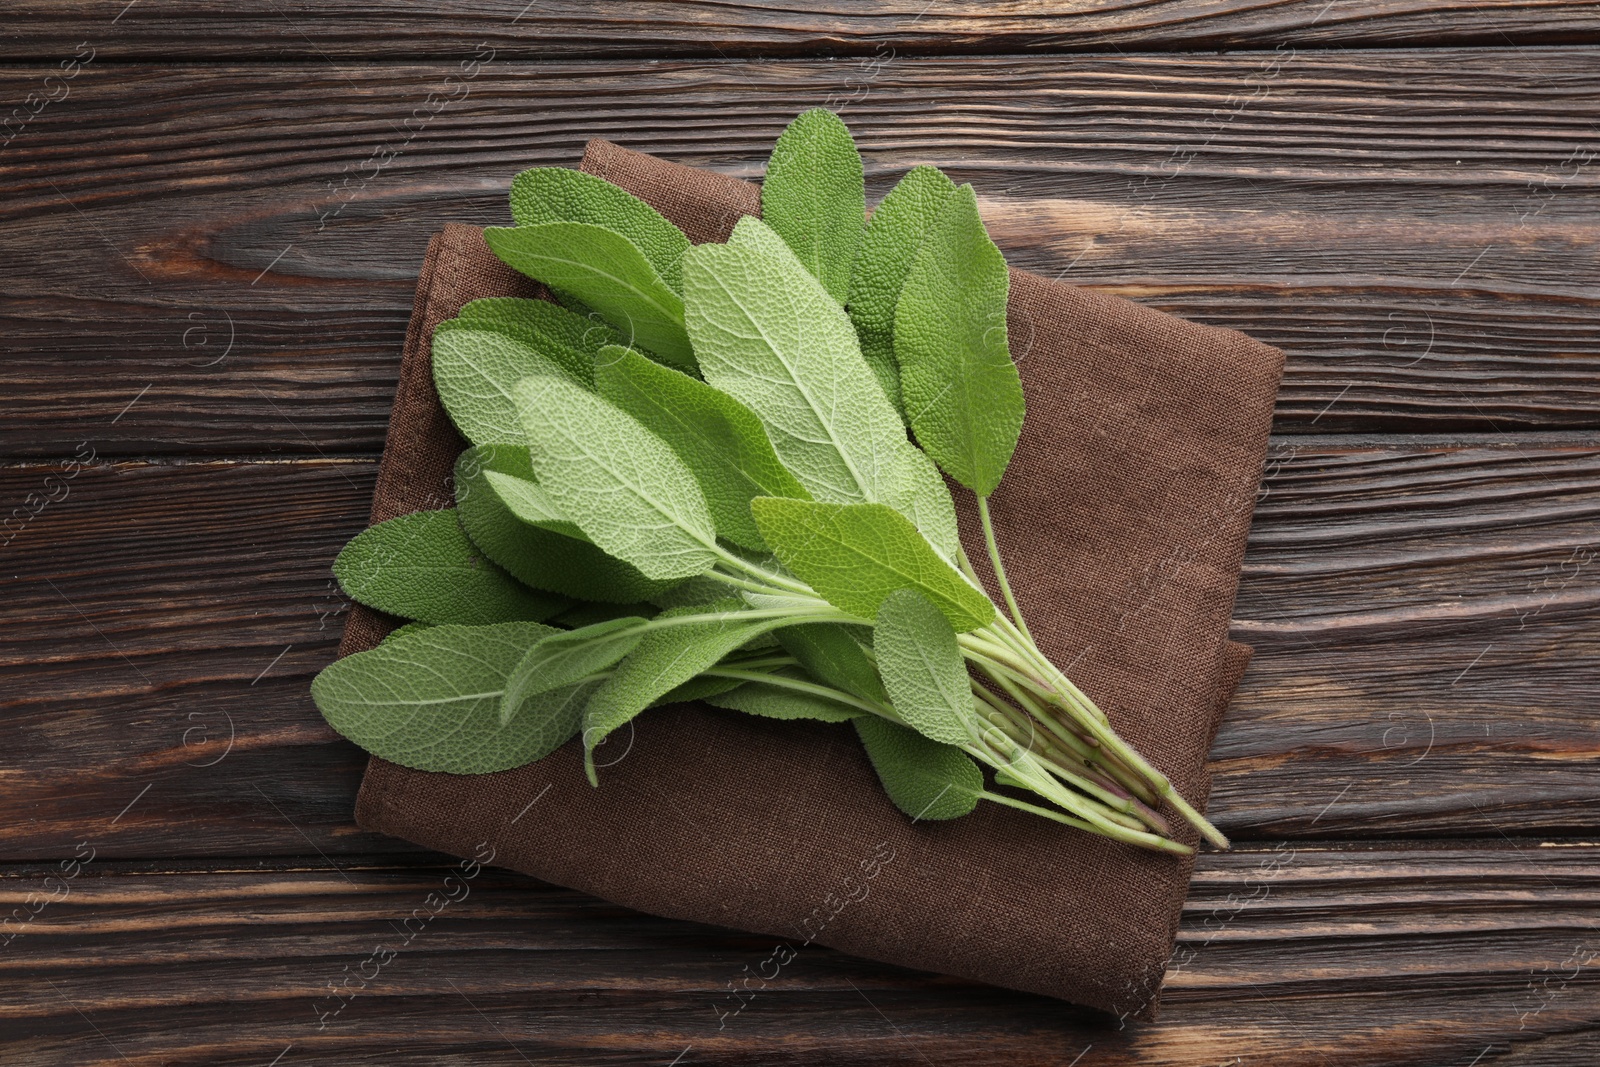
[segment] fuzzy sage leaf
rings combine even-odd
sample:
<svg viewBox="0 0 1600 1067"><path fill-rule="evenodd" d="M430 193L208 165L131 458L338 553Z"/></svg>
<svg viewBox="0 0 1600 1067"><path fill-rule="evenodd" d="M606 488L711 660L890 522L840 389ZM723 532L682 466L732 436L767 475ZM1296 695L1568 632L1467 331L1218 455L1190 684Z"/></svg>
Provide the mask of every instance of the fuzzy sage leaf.
<svg viewBox="0 0 1600 1067"><path fill-rule="evenodd" d="M609 735L665 694L679 687L752 639L792 621L745 610L740 600L728 599L712 605L670 609L651 621L656 624L591 697L584 713L585 764L591 781L597 783L592 758L593 750ZM663 620L696 617L697 621L661 626Z"/></svg>
<svg viewBox="0 0 1600 1067"><path fill-rule="evenodd" d="M667 445L627 414L600 397L566 380L548 376L526 378L514 389L530 444L530 462L539 484L560 511L572 520L595 545L654 579L685 578L710 571L718 557L713 524L703 495L690 471Z"/></svg>
<svg viewBox="0 0 1600 1067"><path fill-rule="evenodd" d="M840 503L881 502L914 516L927 539L949 557L957 548L956 520L949 495L932 464L906 439L902 422L865 362L849 320L776 235L756 219L741 219L727 245L696 245L685 257L686 320L707 382L742 402L759 416L779 458L815 499Z"/></svg>
<svg viewBox="0 0 1600 1067"><path fill-rule="evenodd" d="M511 212L518 227L555 222L589 223L613 230L632 241L671 289L680 288L680 260L690 243L684 233L643 200L599 177L567 168L541 167L524 170L513 179L510 195Z"/></svg>
<svg viewBox="0 0 1600 1067"><path fill-rule="evenodd" d="M1024 417L1024 400L1018 372L1009 352L1006 321L1009 275L1004 258L985 232L971 186L963 185L949 198L907 273L895 310L894 341L906 414L921 446L951 477L982 497L997 487L1014 452Z"/></svg>
<svg viewBox="0 0 1600 1067"><path fill-rule="evenodd" d="M800 114L781 134L771 155L761 192L762 218L781 237L832 298L841 305L846 300L855 258L862 236L865 207L863 164L848 129L835 113L819 107Z"/></svg>
<svg viewBox="0 0 1600 1067"><path fill-rule="evenodd" d="M875 619L883 602L898 589L915 589L929 599L959 633L975 629L994 621L993 604L946 561L938 556L909 520L887 506L876 504L841 505L776 498L756 498L751 508L763 535L781 562L832 604L863 620Z"/></svg>
<svg viewBox="0 0 1600 1067"><path fill-rule="evenodd" d="M504 725L498 710L507 675L529 644L556 630L534 623L514 622L483 626L442 625L395 637L373 649L340 659L322 671L312 683L312 697L332 728L369 752L406 767L459 774L487 773L517 767L542 758L576 734L590 684L551 691L525 702Z"/></svg>
<svg viewBox="0 0 1600 1067"><path fill-rule="evenodd" d="M438 624L484 624L518 620L542 620L564 609L569 601L528 590L478 551L462 528L455 509L416 512L382 522L358 534L338 555L332 568L342 588L353 599L372 608L409 619Z"/></svg>
<svg viewBox="0 0 1600 1067"><path fill-rule="evenodd" d="M524 437L512 389L518 380L533 374L548 374L566 377L579 384L588 384L561 361L503 333L459 327L435 331L432 348L433 377L442 403L461 435L474 444L519 444ZM594 375L589 367L589 384Z"/></svg>
<svg viewBox="0 0 1600 1067"><path fill-rule="evenodd" d="M749 501L756 496L787 496L809 499L810 494L780 462L758 417L736 399L708 384L648 360L627 349L612 345L602 351L595 371L599 393L662 439L691 470L703 492L719 535L740 546L762 552L766 547L750 514Z"/></svg>
<svg viewBox="0 0 1600 1067"><path fill-rule="evenodd" d="M530 648L510 673L500 705L501 722L508 722L528 697L576 683L611 666L632 651L644 636L640 626L648 620L640 617L619 617L568 631L560 631L547 635Z"/></svg>
<svg viewBox="0 0 1600 1067"><path fill-rule="evenodd" d="M575 525L555 523L542 527L525 522L506 505L499 488L504 486L537 492L527 447L499 445L467 449L457 460L454 478L458 514L472 542L488 557L527 586L587 600L627 605L664 594L678 583L674 580L655 580L647 577L636 568L607 554L581 536ZM522 503L523 493L511 492ZM575 537L563 533L568 526Z"/></svg>
<svg viewBox="0 0 1600 1067"><path fill-rule="evenodd" d="M863 716L853 722L871 762L886 792L898 808L916 821L938 821L956 818L970 813L976 806L984 787L982 772L973 760L958 748L931 740L915 731L875 717Z"/></svg>
<svg viewBox="0 0 1600 1067"><path fill-rule="evenodd" d="M693 371L696 362L684 326L682 301L634 243L612 229L585 223L556 222L515 228L491 227L484 230L485 241L496 255L514 269L573 296L595 310L620 332L622 342L639 345L668 363Z"/></svg>
<svg viewBox="0 0 1600 1067"><path fill-rule="evenodd" d="M873 645L883 683L898 715L907 725L931 739L948 745L961 745L971 740L966 723L973 717L973 695L965 664L952 625L931 601L915 589L905 588L890 594L878 609Z"/></svg>
<svg viewBox="0 0 1600 1067"><path fill-rule="evenodd" d="M937 168L919 165L907 173L877 206L870 219L851 278L848 311L861 339L862 351L897 408L904 412L893 342L895 310L903 284L917 252L949 197L955 193L956 185Z"/></svg>

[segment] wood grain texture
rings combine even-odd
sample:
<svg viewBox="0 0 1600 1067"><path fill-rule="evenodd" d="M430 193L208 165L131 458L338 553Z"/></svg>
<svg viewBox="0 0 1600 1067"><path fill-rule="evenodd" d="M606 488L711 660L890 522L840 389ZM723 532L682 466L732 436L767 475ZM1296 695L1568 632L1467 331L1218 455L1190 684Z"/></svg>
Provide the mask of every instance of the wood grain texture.
<svg viewBox="0 0 1600 1067"><path fill-rule="evenodd" d="M1212 816L1234 839L1588 833L1600 826L1593 694L1600 688L1600 542L1600 446L1495 438L1464 446L1277 439L1235 613L1237 634L1258 651L1215 746ZM408 847L356 831L349 821L363 756L325 727L306 694L311 676L334 656L343 602L327 572L337 549L366 523L374 464L319 460L286 462L113 463L82 470L5 546L7 621L0 649L8 739L4 802L20 815L0 846L2 860L59 859L69 844L91 835L106 857L252 855L369 852ZM0 499L23 500L59 468L30 464L0 469ZM1121 622L1122 639L1140 641L1143 621L1136 610ZM1149 575L1152 583L1173 579L1186 563L1173 558Z"/></svg>
<svg viewBox="0 0 1600 1067"><path fill-rule="evenodd" d="M876 70L845 62L485 63L468 79L456 64L158 68L88 65L0 151L0 294L9 354L0 371L10 416L0 428L0 456L54 457L92 440L102 455L374 455L380 448L414 276L429 234L447 221L503 223L509 176L529 164L574 165L590 135L746 177L758 176L775 135L798 109L835 100L861 139L874 198L910 165L934 161L976 185L997 240L1016 264L1250 334L1289 353L1276 424L1280 432L1483 431L1600 427L1600 127L1600 78L1589 50L1519 49L945 60L898 59ZM44 68L0 68L0 98L22 99L43 84Z"/></svg>
<svg viewBox="0 0 1600 1067"><path fill-rule="evenodd" d="M447 0L443 3L391 0L360 4L284 0L260 8L192 0L143 0L127 11L86 0L25 0L9 8L5 36L15 58L55 58L88 38L108 57L162 61L177 53L189 58L331 59L454 56L483 48L517 58L740 56L1038 52L1274 46L1284 42L1320 46L1589 43L1600 39L1600 15L1582 0L1498 0L1462 5L1433 0L1172 0L1159 4L1057 0L988 5L976 2L849 0L799 6L701 0L618 4L592 0Z"/></svg>
<svg viewBox="0 0 1600 1067"><path fill-rule="evenodd" d="M225 866L95 859L64 880L56 867L0 869L0 909L40 909L0 947L0 1056L35 1067L281 1063L1034 1064L1173 1065L1244 1063L1298 1065L1522 1063L1579 1067L1600 1045L1600 987L1594 919L1600 903L1600 847L1542 840L1384 848L1350 842L1326 850L1283 840L1201 858L1169 968L1161 1023L1117 1029L1111 1019L1050 1001L806 948L735 1015L728 986L759 970L773 943L760 937L649 917L492 868L466 878L458 865L394 867L379 857L352 857L335 870L316 860Z"/></svg>

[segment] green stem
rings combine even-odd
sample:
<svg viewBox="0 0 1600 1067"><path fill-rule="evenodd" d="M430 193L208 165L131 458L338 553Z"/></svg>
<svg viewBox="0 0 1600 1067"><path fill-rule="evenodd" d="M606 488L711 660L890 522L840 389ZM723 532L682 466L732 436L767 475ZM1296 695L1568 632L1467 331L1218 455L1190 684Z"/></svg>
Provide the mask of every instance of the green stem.
<svg viewBox="0 0 1600 1067"><path fill-rule="evenodd" d="M900 725L906 724L889 706L861 699L836 688L789 677L730 667L714 667L701 673L710 676L758 682L831 700L886 719Z"/></svg>
<svg viewBox="0 0 1600 1067"><path fill-rule="evenodd" d="M768 570L717 545L715 551L722 562L734 568L775 587L779 590L815 598L815 592L806 584Z"/></svg>
<svg viewBox="0 0 1600 1067"><path fill-rule="evenodd" d="M1052 714L1039 704L1037 700L1003 672L985 668L985 673L1005 690L1012 699L1051 735L1087 765L1098 767L1108 776L1146 805L1159 805L1159 794L1141 776L1115 759L1103 747L1089 743L1068 729Z"/></svg>
<svg viewBox="0 0 1600 1067"><path fill-rule="evenodd" d="M978 513L984 534L991 563L1001 591L1017 627L1031 645L1033 640L1014 595L998 548L986 495L975 494Z"/></svg>
<svg viewBox="0 0 1600 1067"><path fill-rule="evenodd" d="M1034 792L1074 815L1093 824L1097 832L1131 844L1186 855L1193 851L1190 847L1157 834L1127 825L1097 802L1072 792L1050 777L1031 755L1014 746L1011 753L994 753L987 759L983 747L973 744L963 748Z"/></svg>
<svg viewBox="0 0 1600 1067"><path fill-rule="evenodd" d="M1079 763L1050 744L1048 738L1039 734L1025 717L974 680L973 687L975 694L1001 718L1000 722L991 721L1002 730L1016 743L1033 754L1045 768L1068 785L1095 798L1111 809L1149 824L1149 819L1142 813L1133 797L1113 790L1110 782L1102 779L1086 765ZM1151 829L1162 829L1152 824Z"/></svg>

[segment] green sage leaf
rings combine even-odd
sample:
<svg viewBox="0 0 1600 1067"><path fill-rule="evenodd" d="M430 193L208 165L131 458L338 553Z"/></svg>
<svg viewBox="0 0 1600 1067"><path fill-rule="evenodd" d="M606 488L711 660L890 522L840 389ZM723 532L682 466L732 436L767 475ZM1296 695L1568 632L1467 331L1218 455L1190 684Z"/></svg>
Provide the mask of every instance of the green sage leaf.
<svg viewBox="0 0 1600 1067"><path fill-rule="evenodd" d="M492 297L473 300L464 305L453 320L445 320L454 327L489 330L503 333L540 350L550 347L564 350L550 353L584 381L592 380L592 357L605 345L619 342L618 332L598 317L578 314L551 301L516 297Z"/></svg>
<svg viewBox="0 0 1600 1067"><path fill-rule="evenodd" d="M974 716L971 683L952 625L934 604L918 591L908 588L889 594L878 611L873 644L879 671L895 710L907 725L928 737L943 744L960 745L971 740L966 724Z"/></svg>
<svg viewBox="0 0 1600 1067"><path fill-rule="evenodd" d="M575 525L552 522L543 527L524 522L506 505L492 479L517 486L535 486L527 447L496 445L467 449L457 460L454 477L457 506L462 523L475 546L526 585L580 599L629 604L667 593L678 582L647 578L638 569L605 553L582 537ZM565 536L564 528L579 536Z"/></svg>
<svg viewBox="0 0 1600 1067"><path fill-rule="evenodd" d="M765 539L783 564L835 607L863 619L875 619L883 602L898 589L916 589L932 602L959 633L985 626L995 618L994 605L934 550L908 519L893 509L881 504L842 505L778 498L758 498L752 501L752 512Z"/></svg>
<svg viewBox="0 0 1600 1067"><path fill-rule="evenodd" d="M692 473L666 444L622 410L578 385L550 375L526 378L514 388L530 446L530 462L539 485L561 513L570 518L597 547L655 579L687 578L710 570L717 560L715 529L704 498Z"/></svg>
<svg viewBox="0 0 1600 1067"><path fill-rule="evenodd" d="M909 171L877 206L871 217L851 276L848 311L860 338L863 355L878 376L894 405L904 413L893 341L895 310L904 281L921 244L957 186L936 167L918 166Z"/></svg>
<svg viewBox="0 0 1600 1067"><path fill-rule="evenodd" d="M680 286L680 259L690 243L682 231L643 200L599 177L567 168L542 167L525 170L513 177L509 205L518 227L557 222L591 223L621 233L639 249L665 282L675 290Z"/></svg>
<svg viewBox="0 0 1600 1067"><path fill-rule="evenodd" d="M853 722L871 762L886 792L897 807L916 821L939 821L965 816L976 807L984 787L982 772L974 761L958 748L936 742L912 730L873 716L861 716Z"/></svg>
<svg viewBox="0 0 1600 1067"><path fill-rule="evenodd" d="M592 695L585 710L584 735L587 753L591 753L610 733L625 724L659 698L708 669L724 657L757 636L790 623L787 618L741 618L749 613L739 600L730 598L709 606L695 606L666 610L653 621L706 614L706 620L658 628L648 632L638 646L618 664L611 677ZM592 758L586 757L591 782L596 782Z"/></svg>
<svg viewBox="0 0 1600 1067"><path fill-rule="evenodd" d="M985 231L971 186L963 184L947 202L908 271L895 311L894 342L905 409L920 446L954 479L984 497L997 487L1016 447L1024 416L1024 400L1018 372L1009 352L1006 319L1009 277L1004 258Z"/></svg>
<svg viewBox="0 0 1600 1067"><path fill-rule="evenodd" d="M613 665L636 647L644 635L639 626L647 621L641 617L622 617L568 631L557 631L544 637L531 647L516 665L508 677L500 707L501 721L509 721L526 698L578 682Z"/></svg>
<svg viewBox="0 0 1600 1067"><path fill-rule="evenodd" d="M333 662L314 679L311 690L316 705L332 728L370 753L406 767L459 774L487 773L518 767L542 758L576 734L591 684L554 691L529 700L507 724L500 721L499 706L506 677L528 646L553 630L535 623L512 622L481 626L443 625L393 638L372 649Z"/></svg>
<svg viewBox="0 0 1600 1067"><path fill-rule="evenodd" d="M823 696L763 682L749 681L721 693L704 697L706 703L763 717L784 720L809 719L827 722L842 722L867 714L856 708ZM789 669L772 672L781 677L805 681L814 681L800 672Z"/></svg>
<svg viewBox="0 0 1600 1067"><path fill-rule="evenodd" d="M380 643L390 641L399 637L429 629L434 624L412 621L403 624L384 637Z"/></svg>
<svg viewBox="0 0 1600 1067"><path fill-rule="evenodd" d="M657 606L647 602L625 603L581 602L544 621L568 629L575 629L630 616L635 616L648 619L655 616L659 610Z"/></svg>
<svg viewBox="0 0 1600 1067"><path fill-rule="evenodd" d="M463 529L455 509L416 512L380 523L355 536L338 555L332 568L342 588L353 600L391 614L428 623L478 625L516 620L542 620L568 607L566 600L527 589L478 550Z"/></svg>
<svg viewBox="0 0 1600 1067"><path fill-rule="evenodd" d="M847 298L852 270L862 236L865 207L862 159L846 126L835 113L819 107L800 114L779 137L771 155L761 191L762 218L778 233L834 300L842 305Z"/></svg>
<svg viewBox="0 0 1600 1067"><path fill-rule="evenodd" d="M651 708L673 704L700 701L707 701L716 696L734 689L742 684L739 680L717 677L705 674L701 674L679 685L653 700L650 704Z"/></svg>
<svg viewBox="0 0 1600 1067"><path fill-rule="evenodd" d="M889 699L872 658L852 631L865 629L836 623L807 623L784 628L774 633L779 644L799 661L806 671L820 681L866 700L887 704Z"/></svg>
<svg viewBox="0 0 1600 1067"><path fill-rule="evenodd" d="M516 228L489 227L483 233L493 253L516 270L571 295L592 308L621 333L621 343L636 344L674 366L693 371L697 366L684 325L683 302L632 241L611 229L586 223L556 222Z"/></svg>
<svg viewBox="0 0 1600 1067"><path fill-rule="evenodd" d="M780 462L758 417L736 399L708 384L648 360L628 349L612 346L602 351L596 370L596 382L601 395L632 416L666 443L693 473L704 494L718 533L731 542L760 552L766 548L750 514L749 501L756 496L787 496L809 499L809 493Z"/></svg>
<svg viewBox="0 0 1600 1067"><path fill-rule="evenodd" d="M706 381L742 402L759 416L781 461L817 499L848 503L881 499L894 472L891 457L905 431L862 357L855 334L843 312L774 233L757 219L740 219L728 245L696 245L685 257L686 320Z"/></svg>
<svg viewBox="0 0 1600 1067"><path fill-rule="evenodd" d="M434 381L442 403L461 435L473 444L522 443L524 436L512 390L518 380L533 374L550 374L568 378L578 384L592 384L592 365L586 383L555 358L503 333L459 327L436 330L433 340L432 365Z"/></svg>

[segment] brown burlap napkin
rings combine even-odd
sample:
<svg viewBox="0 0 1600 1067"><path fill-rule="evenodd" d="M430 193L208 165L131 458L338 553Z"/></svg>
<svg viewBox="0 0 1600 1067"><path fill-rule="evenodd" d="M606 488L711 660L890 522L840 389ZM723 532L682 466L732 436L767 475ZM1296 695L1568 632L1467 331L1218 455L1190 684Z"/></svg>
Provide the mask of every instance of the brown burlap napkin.
<svg viewBox="0 0 1600 1067"><path fill-rule="evenodd" d="M1192 863L1132 848L991 804L950 823L914 823L887 801L849 726L765 720L692 704L645 713L627 738L608 743L598 790L585 781L577 742L533 765L486 776L418 772L372 758L355 811L360 826L460 856L492 844L496 863L642 911L770 934L785 946L737 977L741 991L782 984L782 963L809 944L1038 993L1141 1018L1152 1018ZM1226 635L1282 363L1281 353L1233 331L1200 326L1112 297L1014 271L1009 320L1029 407L1021 442L992 510L1011 576L1040 647L1107 711L1117 729L1203 810L1209 789L1205 755L1250 652ZM433 239L422 270L371 520L450 505L448 477L462 442L441 409L430 378L432 327L478 296L544 294L491 255L477 229L451 225ZM760 210L756 186L592 141L582 166L649 201L697 241L724 240L739 216ZM394 622L358 606L351 609L341 655L372 647ZM721 988L708 990L708 1007L722 1017L738 1004ZM969 553L985 554L970 511L961 516Z"/></svg>

